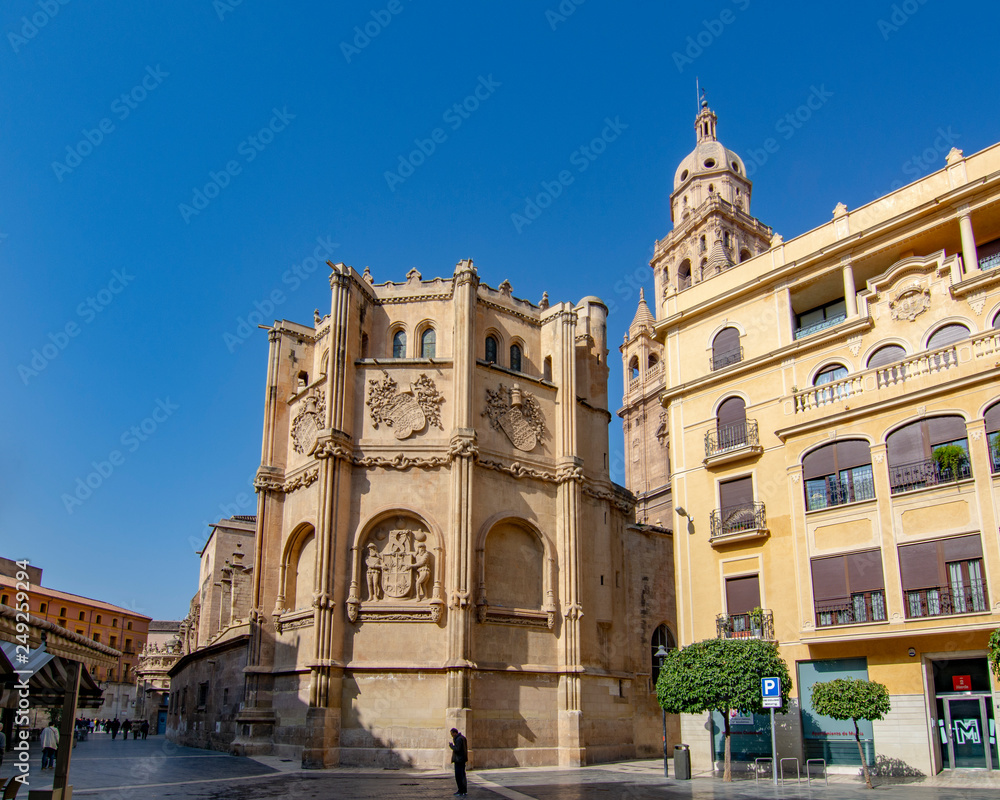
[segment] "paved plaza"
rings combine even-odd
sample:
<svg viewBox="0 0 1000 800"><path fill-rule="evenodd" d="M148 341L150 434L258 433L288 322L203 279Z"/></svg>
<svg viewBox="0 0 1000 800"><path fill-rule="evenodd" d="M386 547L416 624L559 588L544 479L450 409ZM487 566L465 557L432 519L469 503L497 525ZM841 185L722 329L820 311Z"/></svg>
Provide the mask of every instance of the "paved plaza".
<svg viewBox="0 0 1000 800"><path fill-rule="evenodd" d="M454 780L447 771L371 770L338 769L303 772L297 763L276 758L250 759L174 745L160 736L142 740L111 740L107 734L96 734L74 748L70 771L75 796L105 800L244 800L255 798L282 800L344 800L449 798L455 790ZM873 797L891 800L972 800L998 797L1000 781L985 772L971 772L954 776L945 774L917 783L878 786L873 794L850 776L832 776L829 786L821 782L790 784L776 788L767 783L740 780L728 785L706 774L687 781L664 779L659 761L642 761L574 769L535 768L475 771L469 773L469 797L484 800L693 800L753 800L757 798L815 798L819 800L860 800ZM52 772L40 772L40 751L31 758L31 790L51 787ZM7 754L0 776L5 782L13 773L13 759ZM27 800L24 789L18 800Z"/></svg>

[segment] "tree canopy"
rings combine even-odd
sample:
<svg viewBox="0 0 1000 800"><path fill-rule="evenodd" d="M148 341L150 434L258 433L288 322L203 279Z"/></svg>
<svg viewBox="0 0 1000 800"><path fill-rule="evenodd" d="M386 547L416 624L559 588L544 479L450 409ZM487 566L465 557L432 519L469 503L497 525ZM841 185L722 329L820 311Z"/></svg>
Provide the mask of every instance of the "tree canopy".
<svg viewBox="0 0 1000 800"><path fill-rule="evenodd" d="M851 720L855 728L855 736L861 760L863 774L868 788L872 788L866 760L860 740L860 733L857 722L859 719L873 721L882 719L891 709L890 697L887 689L883 684L867 680L839 678L831 681L814 684L812 688L812 705L817 713L840 721Z"/></svg>

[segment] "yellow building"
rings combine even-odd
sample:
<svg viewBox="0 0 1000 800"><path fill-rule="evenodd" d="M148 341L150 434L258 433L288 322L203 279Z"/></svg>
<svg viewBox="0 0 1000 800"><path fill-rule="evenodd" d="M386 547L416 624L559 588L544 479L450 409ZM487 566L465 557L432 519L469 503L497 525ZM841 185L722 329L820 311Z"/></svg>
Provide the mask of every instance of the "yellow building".
<svg viewBox="0 0 1000 800"><path fill-rule="evenodd" d="M748 215L750 186L738 156L715 143L714 115L705 105L698 117L698 148L679 166L672 197L675 231L658 243L651 264L655 273L655 317L632 329L621 350L628 377L624 408L627 447L636 448L626 483L640 498L656 491L663 522L678 532L674 548L679 645L718 636L776 639L793 675L793 703L778 732L779 755L825 759L834 766L858 763L852 728L814 714L808 689L815 681L850 675L885 683L893 708L886 720L867 726L868 753L898 759L926 774L949 768L1000 768L994 731L995 690L985 658L989 634L1000 625L1000 554L997 536L1000 453L1000 144L968 157L952 149L942 170L853 211L838 203L830 221L784 243L779 235L760 247L767 229ZM771 751L766 720L736 717L733 750L747 761ZM707 768L722 746L700 717L682 717L682 737L692 745L693 764ZM647 453L661 448L670 465L668 481L647 480ZM678 236L679 229L705 233Z"/></svg>

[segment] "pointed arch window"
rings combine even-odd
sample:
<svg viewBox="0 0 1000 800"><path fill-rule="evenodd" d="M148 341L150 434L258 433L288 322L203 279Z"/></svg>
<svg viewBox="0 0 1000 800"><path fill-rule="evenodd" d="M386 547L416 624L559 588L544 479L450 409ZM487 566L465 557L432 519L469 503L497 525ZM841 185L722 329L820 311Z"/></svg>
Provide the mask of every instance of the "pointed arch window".
<svg viewBox="0 0 1000 800"><path fill-rule="evenodd" d="M520 346L514 343L510 348L510 369L518 372L522 371L522 350Z"/></svg>
<svg viewBox="0 0 1000 800"><path fill-rule="evenodd" d="M421 334L421 358L431 359L435 358L436 352L436 331L432 328L428 328Z"/></svg>
<svg viewBox="0 0 1000 800"><path fill-rule="evenodd" d="M497 364L498 344L497 340L494 336L490 335L486 337L485 344L485 359L487 363Z"/></svg>
<svg viewBox="0 0 1000 800"><path fill-rule="evenodd" d="M392 357L395 359L401 359L406 357L406 334L404 330L399 330L394 334L392 342Z"/></svg>

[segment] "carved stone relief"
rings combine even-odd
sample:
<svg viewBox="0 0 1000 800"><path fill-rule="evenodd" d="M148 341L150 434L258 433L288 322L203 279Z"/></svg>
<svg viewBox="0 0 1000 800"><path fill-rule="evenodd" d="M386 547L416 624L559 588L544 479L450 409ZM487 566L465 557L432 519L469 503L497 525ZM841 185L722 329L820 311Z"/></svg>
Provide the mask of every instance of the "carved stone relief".
<svg viewBox="0 0 1000 800"><path fill-rule="evenodd" d="M293 442L293 449L300 454L310 454L315 449L319 433L323 429L325 410L325 399L323 391L319 390L314 394L305 398L303 406L294 418L291 428L291 435Z"/></svg>
<svg viewBox="0 0 1000 800"><path fill-rule="evenodd" d="M516 382L509 390L501 383L495 392L487 388L487 406L482 416L488 416L492 427L503 432L517 449L527 452L534 449L545 430L544 418L537 400L531 392L522 391Z"/></svg>
<svg viewBox="0 0 1000 800"><path fill-rule="evenodd" d="M369 536L363 547L355 549L354 579L351 585L348 601L348 617L353 623L360 620L407 621L440 621L444 605L442 588L438 570L440 550L436 547L433 554L428 546L428 534L423 530L408 528L378 529Z"/></svg>
<svg viewBox="0 0 1000 800"><path fill-rule="evenodd" d="M893 320L901 320L914 321L916 317L927 310L931 305L930 293L927 287L920 281L914 280L901 287L889 302L889 309Z"/></svg>
<svg viewBox="0 0 1000 800"><path fill-rule="evenodd" d="M402 440L424 429L428 423L444 430L440 419L440 406L444 401L432 380L422 373L416 382L411 383L409 391L399 392L395 381L383 370L383 380L369 380L368 398L366 402L369 408L373 427L377 430L380 423L392 428L395 438Z"/></svg>
<svg viewBox="0 0 1000 800"><path fill-rule="evenodd" d="M968 295L967 301L974 312L977 316L981 315L984 307L986 296L985 291L979 291Z"/></svg>

